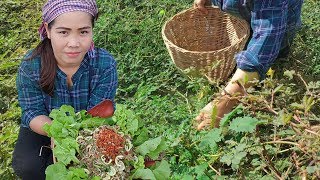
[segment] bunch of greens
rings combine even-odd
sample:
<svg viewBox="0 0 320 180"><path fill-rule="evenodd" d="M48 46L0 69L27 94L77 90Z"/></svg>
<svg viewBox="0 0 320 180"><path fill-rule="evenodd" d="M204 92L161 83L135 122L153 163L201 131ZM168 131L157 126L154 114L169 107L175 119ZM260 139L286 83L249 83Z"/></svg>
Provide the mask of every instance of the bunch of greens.
<svg viewBox="0 0 320 180"><path fill-rule="evenodd" d="M132 111L126 109L124 106L118 105L118 109L115 114L114 118L105 118L93 117L84 111L76 113L71 106L64 105L59 109L53 110L49 115L53 120L50 125L46 124L43 129L48 133L48 136L54 139L54 143L53 154L57 162L47 167L46 172L47 179L99 179L104 178L109 179L123 179L129 177L132 179L167 179L170 174L170 168L168 163L164 160L149 168L145 168L144 161L147 156L153 159L157 159L160 153L166 149L166 145L165 141L161 136L153 139L148 139L148 131L144 127L142 123L136 119ZM94 146L97 145L88 139L91 135L95 139L94 132L98 133L102 129L106 129L106 127L110 129L118 129L117 133L126 137L126 146L134 146L125 148L129 150L125 154L119 155L112 162L106 162L111 159L100 154L99 158L104 158L102 162L106 163L97 171L98 173L94 173L87 168L88 160L86 158L86 163L79 160L83 154L86 147L82 149L78 142L80 139L85 142L84 132L91 132L87 137L88 142L86 145ZM125 160L124 155L127 155L132 148L133 152L131 158ZM115 171L115 166L121 164L121 171ZM94 164L95 159L93 157L91 164ZM130 173L127 174L123 172L124 169ZM105 175L104 177L100 177L101 173ZM123 176L118 175L122 172ZM119 159L124 160L120 162Z"/></svg>

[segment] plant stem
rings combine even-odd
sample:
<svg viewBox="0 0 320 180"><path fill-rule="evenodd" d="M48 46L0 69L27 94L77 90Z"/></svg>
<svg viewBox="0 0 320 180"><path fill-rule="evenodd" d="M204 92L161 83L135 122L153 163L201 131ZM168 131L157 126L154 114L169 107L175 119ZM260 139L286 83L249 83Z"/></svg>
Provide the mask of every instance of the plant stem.
<svg viewBox="0 0 320 180"><path fill-rule="evenodd" d="M304 130L310 133L320 137L320 134L317 133L308 129L306 129Z"/></svg>
<svg viewBox="0 0 320 180"><path fill-rule="evenodd" d="M305 85L307 92L307 94L310 94L310 91L307 84L300 74L297 74L297 75L303 83Z"/></svg>
<svg viewBox="0 0 320 180"><path fill-rule="evenodd" d="M209 164L207 165L219 176L221 176L221 174L213 167Z"/></svg>
<svg viewBox="0 0 320 180"><path fill-rule="evenodd" d="M271 160L270 159L270 158L267 153L267 150L266 150L264 145L263 144L262 157L263 158L267 161L267 163L270 167L270 168L274 173L278 179L282 180L283 178L281 177L281 173L275 168Z"/></svg>
<svg viewBox="0 0 320 180"><path fill-rule="evenodd" d="M296 146L300 146L298 145L300 144L288 141L281 141L277 140L279 141L272 141L262 143L264 144L288 144Z"/></svg>

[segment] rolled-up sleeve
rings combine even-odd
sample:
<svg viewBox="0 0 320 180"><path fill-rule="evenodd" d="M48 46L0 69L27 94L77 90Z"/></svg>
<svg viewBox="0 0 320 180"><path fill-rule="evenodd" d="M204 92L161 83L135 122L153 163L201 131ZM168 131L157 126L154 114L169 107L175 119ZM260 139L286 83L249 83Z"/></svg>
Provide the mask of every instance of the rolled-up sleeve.
<svg viewBox="0 0 320 180"><path fill-rule="evenodd" d="M22 110L21 125L24 127L26 127L30 128L29 124L31 120L40 115L48 115L48 113L45 108L42 92L36 80L37 78L36 79L37 74L27 67L25 62L23 62L19 68L17 77L16 82L18 93L18 98L19 104Z"/></svg>
<svg viewBox="0 0 320 180"><path fill-rule="evenodd" d="M266 73L276 58L280 50L283 38L286 31L286 27L288 8L288 0L263 0L258 3L254 3L254 7L251 16L251 27L253 32L252 37L249 42L246 50L239 52L235 57L237 63L237 67L243 70L251 72L258 72L260 76L260 79L264 79L266 74Z"/></svg>

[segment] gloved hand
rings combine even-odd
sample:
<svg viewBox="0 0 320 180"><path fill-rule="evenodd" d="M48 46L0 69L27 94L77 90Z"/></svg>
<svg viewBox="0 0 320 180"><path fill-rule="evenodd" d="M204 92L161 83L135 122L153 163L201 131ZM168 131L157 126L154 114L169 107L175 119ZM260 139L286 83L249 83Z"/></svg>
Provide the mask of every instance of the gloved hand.
<svg viewBox="0 0 320 180"><path fill-rule="evenodd" d="M202 12L206 14L208 14L208 10L204 7L206 6L210 6L211 4L211 0L195 0L194 3L194 8L197 8L198 9Z"/></svg>

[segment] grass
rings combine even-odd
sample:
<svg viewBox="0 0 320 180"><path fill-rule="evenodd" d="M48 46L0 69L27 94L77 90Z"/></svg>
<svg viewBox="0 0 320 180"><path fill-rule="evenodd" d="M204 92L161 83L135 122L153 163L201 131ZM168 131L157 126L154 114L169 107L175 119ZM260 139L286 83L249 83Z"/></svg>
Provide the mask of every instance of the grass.
<svg viewBox="0 0 320 180"><path fill-rule="evenodd" d="M193 1L171 0L157 1L153 0L147 1L120 0L106 1L98 0L100 16L94 30L95 34L94 38L96 46L105 48L114 56L118 63L119 85L116 100L118 104L126 104L129 109L133 110L138 118L144 121L152 137L163 135L168 139L169 148L167 154L173 172L172 179L178 179L190 177L208 179L197 162L209 162L214 161L201 151L193 146L207 133L195 132L192 128L192 120L203 106L208 102L212 95L218 91L219 87L215 85L210 85L203 79L190 80L178 71L172 62L162 40L161 29L166 20L181 10L191 7ZM41 19L40 9L43 1L39 0L31 1L6 1L0 2L0 21L1 25L0 30L0 88L0 179L15 179L11 165L11 156L18 129L18 124L21 112L17 102L17 98L15 86L15 74L21 58L27 50L34 47L39 42L38 38L37 29ZM271 123L266 128L271 128L270 132L261 130L262 138L268 139L272 135L281 135L272 128L283 128L284 132L288 132L289 126L276 126L275 120L287 116L291 111L296 113L297 109L291 107L292 102L308 106L302 101L306 91L304 83L298 75L310 86L310 81L318 81L320 77L320 21L318 17L320 12L320 2L315 0L305 0L302 17L303 25L296 38L289 58L276 63L275 74L267 80L261 92L254 92L255 97L269 101L272 96L272 92L279 84L283 84L285 88L280 88L279 92L274 95L278 98L274 102L275 110L280 113L278 115L253 109L262 105L255 99L244 109L239 113L245 116L252 116L262 120L267 120ZM273 166L284 171L291 167L290 176L297 177L301 175L292 171L303 172L297 167L292 167L293 161L284 157L272 156L277 162ZM319 95L318 95L310 113L300 115L302 119L317 124L320 118ZM245 177L259 178L263 176L263 170L247 170L243 173ZM233 172L229 166L221 165L222 169L231 178L239 177L242 169ZM266 146L271 156L276 150L283 151L282 146ZM283 73L294 69L293 79L289 80ZM315 82L314 89L309 87L310 92L317 93L320 85ZM292 139L293 142L300 142L308 137L302 134L299 139ZM214 174L210 167L204 167L209 173ZM272 170L267 174L271 177L276 177ZM259 160L255 160L268 167L272 166ZM222 154L229 149L221 149ZM247 139L249 143L256 139ZM228 144L223 148L233 147ZM251 163L241 160L247 165Z"/></svg>

